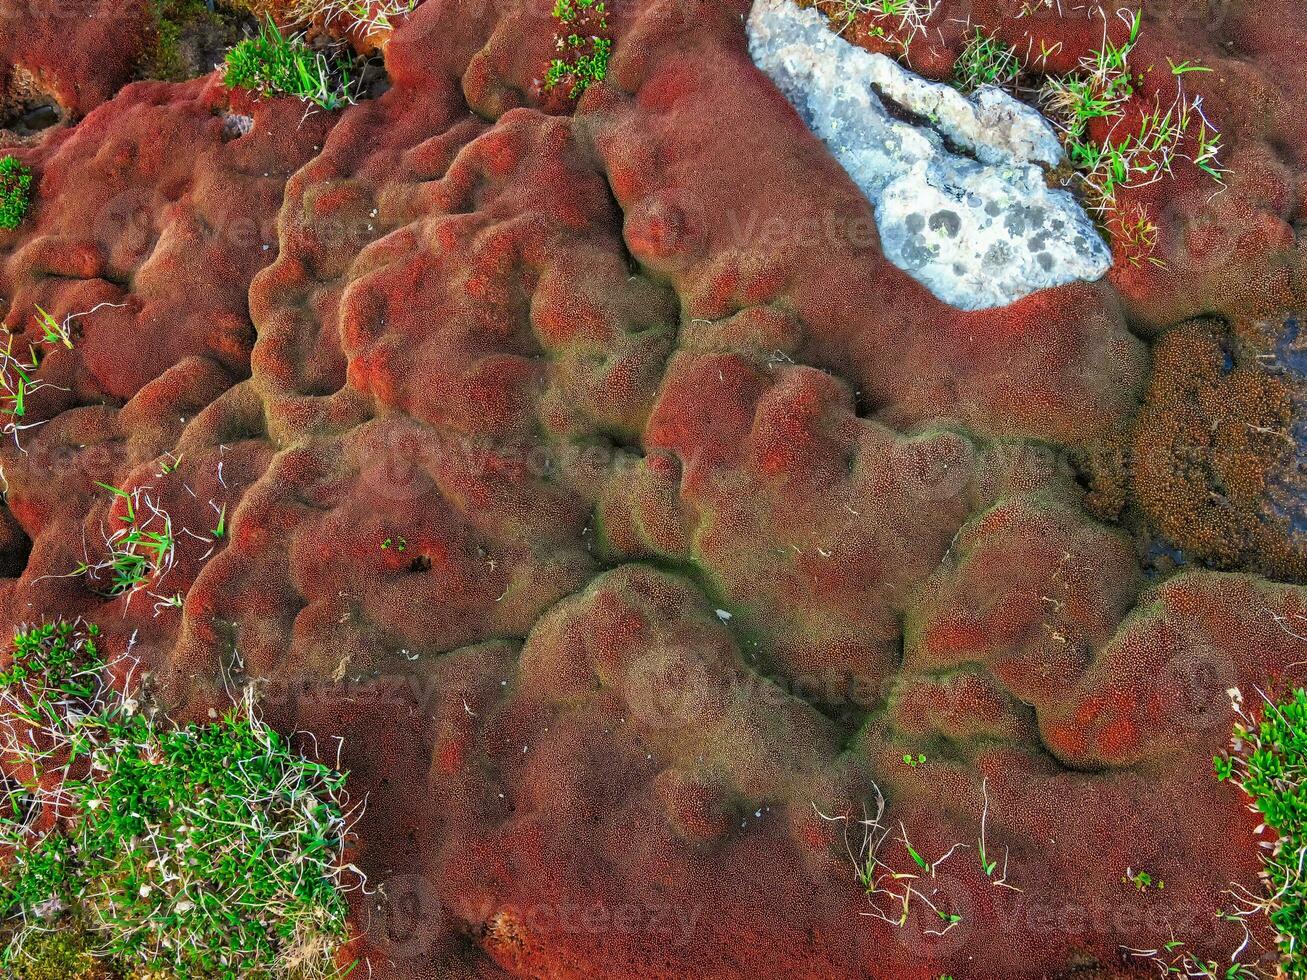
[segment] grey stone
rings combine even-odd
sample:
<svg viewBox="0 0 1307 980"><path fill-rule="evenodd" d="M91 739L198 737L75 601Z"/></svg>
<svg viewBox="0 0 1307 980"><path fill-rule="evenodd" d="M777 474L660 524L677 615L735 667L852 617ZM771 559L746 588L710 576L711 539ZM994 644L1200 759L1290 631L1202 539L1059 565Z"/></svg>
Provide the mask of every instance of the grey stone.
<svg viewBox="0 0 1307 980"><path fill-rule="evenodd" d="M990 86L968 98L952 87L920 78L889 58L862 50L830 30L818 10L799 8L792 0L756 0L747 24L751 58L772 80L872 202L885 256L947 303L966 310L1007 305L1040 289L1102 277L1111 267L1111 253L1085 212L1068 192L1047 187L1043 166L1056 166L1064 157L1054 129L1035 109ZM889 112L887 104L894 106L922 124L915 125Z"/></svg>

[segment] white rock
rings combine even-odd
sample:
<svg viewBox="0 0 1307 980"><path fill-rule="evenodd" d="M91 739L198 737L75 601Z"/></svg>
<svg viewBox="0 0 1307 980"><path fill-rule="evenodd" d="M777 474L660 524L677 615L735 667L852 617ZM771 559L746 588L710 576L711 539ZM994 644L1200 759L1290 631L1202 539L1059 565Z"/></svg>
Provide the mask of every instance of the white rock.
<svg viewBox="0 0 1307 980"><path fill-rule="evenodd" d="M1111 253L1083 209L1067 191L1049 189L1040 165L1056 166L1064 155L1053 128L1037 111L995 88L985 88L969 99L951 87L920 78L886 57L860 49L831 31L818 10L800 8L791 0L756 0L747 25L751 58L772 80L873 203L884 255L941 299L964 310L1004 306L1040 289L1102 277L1111 266ZM887 104L921 124L891 115Z"/></svg>

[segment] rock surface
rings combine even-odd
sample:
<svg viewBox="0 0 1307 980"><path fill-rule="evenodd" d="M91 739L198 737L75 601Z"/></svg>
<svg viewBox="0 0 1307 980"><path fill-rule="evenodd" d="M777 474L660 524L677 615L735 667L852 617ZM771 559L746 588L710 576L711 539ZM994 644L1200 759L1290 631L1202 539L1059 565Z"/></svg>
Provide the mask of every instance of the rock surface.
<svg viewBox="0 0 1307 980"><path fill-rule="evenodd" d="M877 208L876 219L885 255L946 302L965 310L1004 306L1038 290L1105 275L1111 266L1111 253L1084 212L1068 192L1047 188L1040 164L1056 166L1063 154L1055 132L1036 111L995 88L983 88L970 100L951 87L917 77L884 55L867 52L831 32L822 13L787 0L758 0L748 20L750 53ZM918 125L896 117L905 112L924 121Z"/></svg>

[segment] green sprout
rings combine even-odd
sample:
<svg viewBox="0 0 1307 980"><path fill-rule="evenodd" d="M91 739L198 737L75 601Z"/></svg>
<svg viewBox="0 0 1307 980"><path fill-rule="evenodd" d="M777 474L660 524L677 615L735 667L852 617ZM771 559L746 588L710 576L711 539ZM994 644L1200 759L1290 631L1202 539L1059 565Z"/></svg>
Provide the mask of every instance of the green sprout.
<svg viewBox="0 0 1307 980"><path fill-rule="evenodd" d="M1007 87L1015 83L1021 72L1021 65L1013 48L977 27L954 66L954 82L965 91L973 91L983 86Z"/></svg>
<svg viewBox="0 0 1307 980"><path fill-rule="evenodd" d="M109 580L100 589L107 598L128 595L166 576L175 563L175 551L178 541L171 516L141 490L130 492L108 484L96 483L124 502L124 512L118 519L125 525L104 536L108 555L95 566L83 565L77 570L98 580L107 574Z"/></svg>
<svg viewBox="0 0 1307 980"><path fill-rule="evenodd" d="M0 158L0 230L14 230L20 225L26 215L31 203L32 172L11 155Z"/></svg>
<svg viewBox="0 0 1307 980"><path fill-rule="evenodd" d="M0 370L0 409L13 420L9 425L16 427L16 421L26 416L28 394L38 388L40 384L33 376L38 366L38 359L34 351L30 352L30 356L26 361L14 355L13 348L14 337L9 335Z"/></svg>
<svg viewBox="0 0 1307 980"><path fill-rule="evenodd" d="M1155 880L1151 874L1144 870L1135 871L1128 867L1121 880L1123 884L1133 884L1137 890L1143 892L1150 888L1165 889L1165 881Z"/></svg>
<svg viewBox="0 0 1307 980"><path fill-rule="evenodd" d="M1165 268L1166 262L1154 255L1159 233L1158 228L1146 206L1136 204L1127 209L1118 210L1109 224L1110 233L1114 244L1118 245L1126 261L1131 265L1137 267L1144 261L1158 268Z"/></svg>
<svg viewBox="0 0 1307 980"><path fill-rule="evenodd" d="M38 304L35 308L37 316L38 324L42 329L44 342L53 344L61 344L70 350L74 347L68 319L62 322L57 320Z"/></svg>
<svg viewBox="0 0 1307 980"><path fill-rule="evenodd" d="M225 61L225 83L229 89L238 87L254 91L265 97L292 96L327 110L336 110L356 100L350 76L350 60L341 55L331 56L309 47L301 37L285 37L272 20L268 18L261 27L258 35L240 42L227 53Z"/></svg>
<svg viewBox="0 0 1307 980"><path fill-rule="evenodd" d="M22 780L11 779L0 803L0 841L12 855L0 873L0 907L11 928L0 959L8 976L27 974L49 935L85 935L69 947L93 949L96 961L132 976L327 980L346 974L334 964L336 951L347 938L344 849L351 821L345 801L345 774L305 758L256 716L251 695L212 725L175 727L114 690L95 626L60 621L22 630L15 638L12 665L0 678L0 748L20 765Z"/></svg>
<svg viewBox="0 0 1307 980"><path fill-rule="evenodd" d="M1168 57L1167 60L1173 74L1177 77L1190 72L1210 73L1214 71L1212 68L1187 60L1177 63Z"/></svg>

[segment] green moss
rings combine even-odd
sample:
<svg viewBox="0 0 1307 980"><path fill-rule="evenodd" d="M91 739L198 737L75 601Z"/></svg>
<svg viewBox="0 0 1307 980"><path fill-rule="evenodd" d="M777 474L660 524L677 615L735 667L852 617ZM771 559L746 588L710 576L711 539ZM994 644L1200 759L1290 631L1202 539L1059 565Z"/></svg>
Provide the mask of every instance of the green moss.
<svg viewBox="0 0 1307 980"><path fill-rule="evenodd" d="M1275 929L1286 977L1307 978L1307 877L1302 870L1307 856L1307 691L1299 687L1282 703L1267 702L1259 721L1235 726L1230 754L1213 759L1218 779L1235 783L1247 793L1277 838L1266 860L1265 874L1266 896L1262 906Z"/></svg>
<svg viewBox="0 0 1307 980"><path fill-rule="evenodd" d="M182 49L183 36L197 27L205 26L216 29L222 25L222 19L202 0L149 0L155 23L155 40L147 51L141 69L141 74L146 77L166 81L183 81L193 76L194 70L188 62Z"/></svg>
<svg viewBox="0 0 1307 980"><path fill-rule="evenodd" d="M12 230L17 228L24 218L30 206L32 178L31 171L11 155L0 159L0 229Z"/></svg>
<svg viewBox="0 0 1307 980"><path fill-rule="evenodd" d="M13 665L0 678L0 744L19 772L31 772L23 783L10 781L0 799L0 842L14 851L0 875L0 909L11 933L0 957L6 976L87 976L85 949L94 949L94 965L118 964L134 976L241 978L303 977L318 980L339 977L333 954L348 937L340 864L347 823L341 801L346 775L304 758L256 718L249 702L212 725L174 727L157 720L112 689L93 627L61 621L21 631L15 638ZM56 803L64 817L54 829L42 830L38 818Z"/></svg>
<svg viewBox="0 0 1307 980"><path fill-rule="evenodd" d="M88 947L86 935L76 930L60 929L52 932L36 932L27 937L20 954L14 957L10 968L13 980L116 980L123 975L109 968L102 962L98 961Z"/></svg>

